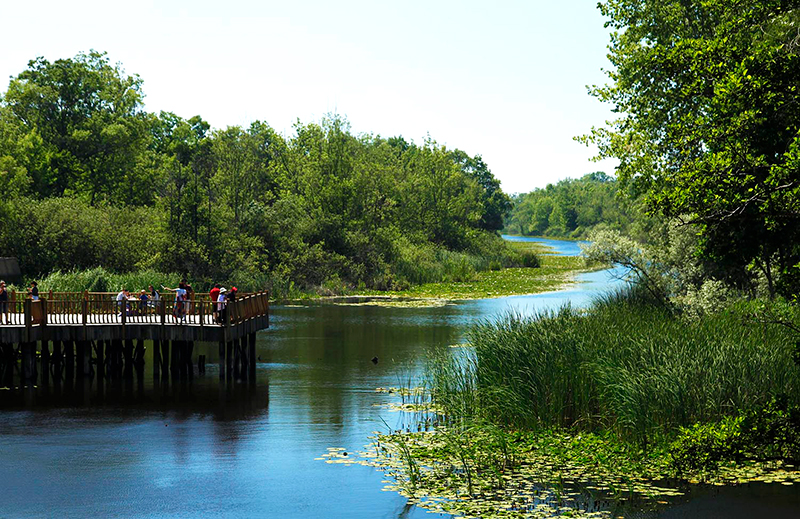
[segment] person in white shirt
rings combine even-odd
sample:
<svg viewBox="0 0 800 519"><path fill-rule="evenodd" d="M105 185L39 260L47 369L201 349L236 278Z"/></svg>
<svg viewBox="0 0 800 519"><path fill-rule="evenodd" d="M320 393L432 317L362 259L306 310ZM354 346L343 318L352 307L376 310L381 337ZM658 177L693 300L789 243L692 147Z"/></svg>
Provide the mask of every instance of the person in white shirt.
<svg viewBox="0 0 800 519"><path fill-rule="evenodd" d="M219 295L217 299L217 312L218 316L217 319L218 323L223 324L226 322L226 318L227 312L226 313L227 301L227 291L225 287L221 287L219 291Z"/></svg>
<svg viewBox="0 0 800 519"><path fill-rule="evenodd" d="M121 291L117 294L116 299L118 307L120 312L119 316L121 317L123 312L126 310L129 294L126 288L123 287Z"/></svg>

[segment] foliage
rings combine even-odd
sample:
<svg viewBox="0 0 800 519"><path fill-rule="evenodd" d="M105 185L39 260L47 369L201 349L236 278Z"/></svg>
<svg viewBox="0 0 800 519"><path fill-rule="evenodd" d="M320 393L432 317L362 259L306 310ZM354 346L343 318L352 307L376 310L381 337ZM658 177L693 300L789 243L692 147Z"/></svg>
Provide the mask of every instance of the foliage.
<svg viewBox="0 0 800 519"><path fill-rule="evenodd" d="M640 218L636 204L622 196L618 191L618 182L613 178L601 172L595 172L578 179L566 179L528 193L514 196L512 210L505 223L505 232L513 234L576 238L583 238L594 229L610 229L628 233L632 230L631 225L635 218Z"/></svg>
<svg viewBox="0 0 800 519"><path fill-rule="evenodd" d="M792 406L800 402L800 374L791 360L795 341L789 329L768 325L755 326L745 319L750 309L734 307L723 313L705 316L694 322L680 319L656 304L645 290L601 299L585 313L568 307L530 319L509 315L497 321L479 324L468 333L471 347L452 358L448 369L433 369L431 382L436 400L456 418L462 413L510 428L575 427L581 430L612 430L626 438L645 444L659 441L663 435L698 422L708 422L763 406L773 394L786 393Z"/></svg>
<svg viewBox="0 0 800 519"><path fill-rule="evenodd" d="M741 3L724 0L696 1L608 0L599 5L613 31L610 44L611 84L591 90L596 97L613 105L620 118L608 127L594 130L586 139L600 145L601 156L619 158L618 179L633 193L645 193L650 209L670 217L685 218L699 225L701 259L715 278L737 285L758 271L766 277L769 293L796 294L800 289L800 178L797 174L800 154L800 95L796 82L800 67L797 25L800 20L800 3L794 1L759 0Z"/></svg>
<svg viewBox="0 0 800 519"><path fill-rule="evenodd" d="M471 279L478 271L536 261L504 246L497 233L509 208L508 199L483 160L427 140L418 145L405 139L353 134L346 119L334 114L317 123L297 123L291 136L280 135L261 120L244 127L213 128L198 115L187 120L167 111L155 114L144 111L141 77L125 74L120 65L111 65L106 54L93 51L53 62L38 57L11 82L0 103L0 211L4 224L0 229L0 244L5 255L18 256L25 277L101 266L116 274L151 269L188 275L197 281L224 280L288 295L307 289L336 294L360 287L389 291L422 282Z"/></svg>
<svg viewBox="0 0 800 519"><path fill-rule="evenodd" d="M669 452L672 465L679 474L694 472L715 472L722 462L748 460L752 461L779 460L794 462L800 460L800 405L790 405L784 395L770 399L763 407L745 412L735 417L726 417L719 422L696 424L690 427L681 429L677 438L670 446Z"/></svg>

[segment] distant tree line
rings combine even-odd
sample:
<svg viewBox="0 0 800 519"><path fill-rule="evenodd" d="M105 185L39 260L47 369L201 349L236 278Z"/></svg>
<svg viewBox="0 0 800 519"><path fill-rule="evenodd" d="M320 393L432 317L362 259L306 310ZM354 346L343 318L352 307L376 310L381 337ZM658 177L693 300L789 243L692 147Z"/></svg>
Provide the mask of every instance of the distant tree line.
<svg viewBox="0 0 800 519"><path fill-rule="evenodd" d="M18 257L25 275L34 276L60 269L85 269L100 266L119 272L150 268L166 272L179 272L206 279L232 279L250 285L281 284L311 288L319 286L358 286L389 289L442 276L434 265L443 261L460 262L477 269L492 261L510 265L522 261L497 236L511 203L480 156L473 157L428 140L419 145L402 138L352 133L345 118L333 114L318 123L297 123L291 136L282 135L261 120L244 127L213 128L198 115L187 120L169 112L149 113L143 107L142 79L111 64L105 53L91 52L52 62L39 57L11 81L0 105L0 252Z"/></svg>
<svg viewBox="0 0 800 519"><path fill-rule="evenodd" d="M584 238L589 231L599 228L615 229L628 234L635 213L633 203L628 199L618 196L618 185L614 178L602 172L594 172L577 179L566 179L523 194L517 194L512 197L513 207L505 223L505 232L513 234L556 237L577 238Z"/></svg>

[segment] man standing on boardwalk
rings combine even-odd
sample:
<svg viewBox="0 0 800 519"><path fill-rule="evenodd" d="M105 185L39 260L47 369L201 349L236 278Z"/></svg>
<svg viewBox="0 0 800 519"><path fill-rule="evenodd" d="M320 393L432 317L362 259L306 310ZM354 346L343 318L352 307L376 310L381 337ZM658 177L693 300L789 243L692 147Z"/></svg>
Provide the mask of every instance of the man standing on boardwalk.
<svg viewBox="0 0 800 519"><path fill-rule="evenodd" d="M212 306L213 320L216 322L218 318L217 307L216 303L218 299L220 291L220 285L216 282L213 287L209 292L210 298L211 303L212 301Z"/></svg>

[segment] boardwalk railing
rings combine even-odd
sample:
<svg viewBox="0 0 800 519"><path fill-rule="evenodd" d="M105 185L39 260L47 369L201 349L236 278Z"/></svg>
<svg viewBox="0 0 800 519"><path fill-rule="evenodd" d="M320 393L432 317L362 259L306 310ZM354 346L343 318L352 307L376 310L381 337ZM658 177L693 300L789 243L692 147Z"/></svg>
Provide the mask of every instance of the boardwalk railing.
<svg viewBox="0 0 800 519"><path fill-rule="evenodd" d="M239 295L235 300L222 303L212 302L205 293L187 301L177 301L173 298L154 301L133 298L117 301L116 294L83 292L61 293L51 292L36 301L11 297L4 308L0 302L0 326L81 325L127 325L146 324L212 326L236 326L255 318L269 315L269 291Z"/></svg>

